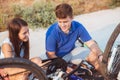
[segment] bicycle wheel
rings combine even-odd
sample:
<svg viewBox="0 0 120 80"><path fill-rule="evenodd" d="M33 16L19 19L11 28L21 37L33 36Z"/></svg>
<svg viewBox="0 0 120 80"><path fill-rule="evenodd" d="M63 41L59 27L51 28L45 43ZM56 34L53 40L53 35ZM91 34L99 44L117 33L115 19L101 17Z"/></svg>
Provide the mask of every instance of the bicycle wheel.
<svg viewBox="0 0 120 80"><path fill-rule="evenodd" d="M109 55L112 49L113 45L117 38L120 32L120 24L118 24L116 28L115 28L108 41L103 55L103 61L101 65L101 74L108 80L108 69L107 71L108 61Z"/></svg>
<svg viewBox="0 0 120 80"><path fill-rule="evenodd" d="M43 68L41 68L34 63L28 60L21 58L23 59L19 58L3 58L5 59L0 59L0 68L13 68L14 71L14 68L20 68L24 69L24 72L26 72L26 71L31 73L35 75L36 79L35 80L47 80L47 78L43 70L41 69ZM20 73L17 73L9 75L9 76L13 76L17 74L18 74L23 72L18 72ZM28 79L30 80L34 80L35 79ZM17 78L16 80L18 80Z"/></svg>

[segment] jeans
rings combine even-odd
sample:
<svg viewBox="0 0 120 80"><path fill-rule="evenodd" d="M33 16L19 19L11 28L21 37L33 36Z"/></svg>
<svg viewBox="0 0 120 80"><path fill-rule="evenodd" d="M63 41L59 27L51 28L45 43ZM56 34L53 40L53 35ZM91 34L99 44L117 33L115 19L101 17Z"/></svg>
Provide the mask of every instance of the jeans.
<svg viewBox="0 0 120 80"><path fill-rule="evenodd" d="M69 53L62 58L67 62L70 62L77 65L81 63L82 60L86 60L85 59L89 54L90 50L88 48L84 47L77 47L75 48Z"/></svg>

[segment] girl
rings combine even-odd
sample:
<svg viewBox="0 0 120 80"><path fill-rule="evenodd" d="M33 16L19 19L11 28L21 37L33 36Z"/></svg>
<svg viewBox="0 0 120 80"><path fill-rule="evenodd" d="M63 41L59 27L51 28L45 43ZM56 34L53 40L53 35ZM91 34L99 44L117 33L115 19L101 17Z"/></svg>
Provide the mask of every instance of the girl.
<svg viewBox="0 0 120 80"><path fill-rule="evenodd" d="M29 55L30 55L29 52L30 54L29 49L29 30L27 22L20 18L15 18L13 19L9 22L7 26L9 35L8 34L8 38L6 38L3 42L1 47L1 51L0 58L8 58L12 57L10 58L18 57L22 58L29 59ZM41 64L41 59L39 57L35 57L35 58L30 59L32 61L40 66ZM2 70L4 69L0 69L0 72L2 72L1 74L5 76L8 74L3 74L7 72L3 71Z"/></svg>

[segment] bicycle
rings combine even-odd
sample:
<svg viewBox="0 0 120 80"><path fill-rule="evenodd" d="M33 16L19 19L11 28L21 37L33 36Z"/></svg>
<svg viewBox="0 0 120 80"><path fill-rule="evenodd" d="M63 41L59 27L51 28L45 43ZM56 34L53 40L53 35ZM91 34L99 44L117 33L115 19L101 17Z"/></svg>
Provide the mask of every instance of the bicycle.
<svg viewBox="0 0 120 80"><path fill-rule="evenodd" d="M101 73L107 80L116 80L116 76L118 73L117 74L115 72L114 73L111 73L109 74L109 72L107 68L108 65L108 59L109 59L111 51L111 53L113 48L115 48L113 46L118 36L119 36L119 33L120 33L120 23L117 26L112 33L108 41L103 56L102 64L101 64ZM116 69L115 71L117 72L120 72L120 69L119 69L118 70ZM111 74L114 74L115 76L111 76ZM120 53L118 53L119 54L118 56L120 58ZM120 67L120 64L117 65ZM114 66L113 69L114 69ZM119 47L119 46L118 46ZM115 74L114 73L115 73Z"/></svg>
<svg viewBox="0 0 120 80"><path fill-rule="evenodd" d="M86 66L90 66L89 68L94 70L94 67L92 66L88 63L84 61L78 66L72 64L68 64L71 66L71 65L76 67L73 71L69 73L70 74L65 73L65 69L63 72L63 70L60 66L56 67L54 67L54 69L48 73L46 75L44 71L43 72L43 68L44 66L44 69L49 66L50 68L49 64L52 64L48 61L52 60L53 62L53 60L56 61L57 59L58 58L44 60L44 62L49 62L45 64L46 65L40 67L35 64L32 62L28 60L19 58L4 58L6 59L1 59L0 62L0 68L10 68L8 67L13 68L22 68L26 70L12 74L9 74L9 76L13 76L19 74L27 72L30 72L31 73L33 77L28 80L73 80L75 79L70 79L70 77L72 78L75 77L76 76L73 76L74 73L78 71L78 69L81 70L83 70L82 72L80 71L80 72L75 74L75 75L80 76L76 79L81 78L80 80L88 80L89 77L89 80L93 80L93 77L95 78L94 80L98 80L98 79L97 77L93 76L91 70L86 69L81 67L84 63ZM101 78L99 79L100 80L101 80ZM56 66L55 64L54 66ZM88 75L85 75L86 74ZM72 77L71 76L72 75Z"/></svg>
<svg viewBox="0 0 120 80"><path fill-rule="evenodd" d="M52 80L52 78L54 78L53 80L72 80L72 79L71 75L75 74L76 75L79 77L79 80L98 80L98 77L101 77L100 78L100 80L104 79L109 80L117 80L117 77L116 76L120 70L120 69L116 68L118 69L115 69L115 71L118 70L114 77L112 76L111 78L111 74L113 74L109 72L107 67L108 65L108 60L110 57L110 53L111 55L113 45L120 32L120 24L118 24L116 28L114 30L107 43L103 56L103 60L101 64L101 74L103 75L99 76L98 76L100 74L97 75L97 76L94 74L98 73L93 71L96 71L94 70L94 66L93 66L90 64L86 62L84 63L84 60L79 66L75 66L76 67L73 71L68 74L66 73L61 69L57 69L55 72L48 75L46 75L46 71L43 68L43 67L46 68L49 66L45 67L47 66L38 67L37 65L30 61L25 59L17 58L11 58L1 59L0 62L0 68L4 68L4 67L6 68L11 67L15 68L15 67L19 68L23 68L26 70L15 74L8 75L11 76L16 75L27 71L30 72L30 75L32 72L33 78L29 79L30 80ZM83 72L87 71L85 72L89 75L78 74L75 72L77 72L79 68L83 68L81 66L83 65L81 64L86 64L84 65L88 67L89 68L85 69L84 68L80 70L84 70ZM48 60L44 60L43 62L49 61L49 58ZM120 64L118 64L118 66L119 68ZM52 60L54 60L53 58ZM71 65L73 66L75 65ZM88 66L92 66L90 67Z"/></svg>

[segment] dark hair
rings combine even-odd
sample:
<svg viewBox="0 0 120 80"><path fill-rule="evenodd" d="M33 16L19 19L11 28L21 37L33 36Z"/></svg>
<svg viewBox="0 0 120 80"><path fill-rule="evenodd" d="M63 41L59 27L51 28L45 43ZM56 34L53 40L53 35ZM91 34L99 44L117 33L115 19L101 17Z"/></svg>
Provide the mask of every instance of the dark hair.
<svg viewBox="0 0 120 80"><path fill-rule="evenodd" d="M12 18L14 19L10 20L10 22L8 22L7 26L9 33L9 37L12 44L14 48L15 54L16 57L20 57L20 47L21 49L20 44L20 40L18 36L19 33L21 28L24 27L28 26L27 22L20 18ZM29 59L29 39L27 42L23 42L22 48L23 46L24 48L24 57L23 58Z"/></svg>
<svg viewBox="0 0 120 80"><path fill-rule="evenodd" d="M63 3L61 5L60 3L57 7L56 5L55 12L55 14L57 18L66 18L68 16L72 18L73 16L73 12L72 8L69 4Z"/></svg>

